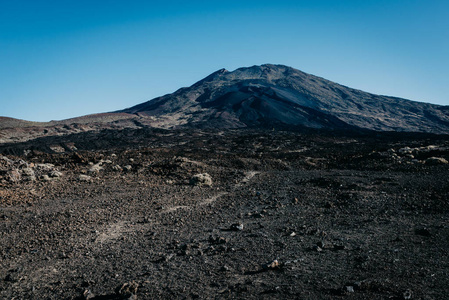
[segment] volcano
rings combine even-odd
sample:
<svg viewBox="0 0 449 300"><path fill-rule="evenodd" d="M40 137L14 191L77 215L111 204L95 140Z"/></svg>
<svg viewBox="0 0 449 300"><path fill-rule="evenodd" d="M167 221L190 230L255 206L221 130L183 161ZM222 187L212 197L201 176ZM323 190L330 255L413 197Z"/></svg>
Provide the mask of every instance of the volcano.
<svg viewBox="0 0 449 300"><path fill-rule="evenodd" d="M293 68L281 65L264 64L265 65L240 68L232 72L222 69L215 72L189 87L180 89L175 92L120 111L151 120L151 126L165 128L193 127L200 128L219 128L270 127L283 126L334 129L366 129L378 131L398 131L444 133L449 132L449 107L414 101L393 97L372 94L344 86L316 76L308 74Z"/></svg>

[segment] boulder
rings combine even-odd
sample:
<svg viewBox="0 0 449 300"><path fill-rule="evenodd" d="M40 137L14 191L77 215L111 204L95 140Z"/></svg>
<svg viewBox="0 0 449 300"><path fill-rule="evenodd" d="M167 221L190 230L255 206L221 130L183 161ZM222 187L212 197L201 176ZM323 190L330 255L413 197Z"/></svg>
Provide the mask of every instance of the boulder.
<svg viewBox="0 0 449 300"><path fill-rule="evenodd" d="M448 161L446 159L439 157L431 157L425 160L425 164L430 165L437 165L448 164Z"/></svg>
<svg viewBox="0 0 449 300"><path fill-rule="evenodd" d="M79 176L79 180L83 182L87 182L91 181L91 177L87 175L82 174L80 175Z"/></svg>
<svg viewBox="0 0 449 300"><path fill-rule="evenodd" d="M211 176L207 173L202 173L204 174L197 174L193 176L190 180L190 184L192 185L199 186L211 186L212 184L212 180Z"/></svg>

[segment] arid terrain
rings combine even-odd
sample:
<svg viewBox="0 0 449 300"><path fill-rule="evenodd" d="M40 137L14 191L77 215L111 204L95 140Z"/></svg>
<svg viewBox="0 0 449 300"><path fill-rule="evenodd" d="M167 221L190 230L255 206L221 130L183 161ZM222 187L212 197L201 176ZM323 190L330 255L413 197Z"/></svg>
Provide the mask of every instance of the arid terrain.
<svg viewBox="0 0 449 300"><path fill-rule="evenodd" d="M41 138L22 143L0 145L0 299L448 299L449 287L449 137L441 135L402 133L357 133L309 130L300 131L234 129L214 130L129 128Z"/></svg>
<svg viewBox="0 0 449 300"><path fill-rule="evenodd" d="M449 106L413 101L396 97L377 95L352 88L282 65L264 64L266 65L239 68L231 72L224 69L219 70L209 75L190 86L181 88L170 94L164 95L119 111L87 115L59 121L41 122L33 122L0 116L0 144L24 142L31 139L53 136L60 136L86 132L96 132L107 129L142 129L149 128L172 129L201 129L276 128L301 129L308 128L345 131L416 132L440 134L447 134L449 130Z"/></svg>

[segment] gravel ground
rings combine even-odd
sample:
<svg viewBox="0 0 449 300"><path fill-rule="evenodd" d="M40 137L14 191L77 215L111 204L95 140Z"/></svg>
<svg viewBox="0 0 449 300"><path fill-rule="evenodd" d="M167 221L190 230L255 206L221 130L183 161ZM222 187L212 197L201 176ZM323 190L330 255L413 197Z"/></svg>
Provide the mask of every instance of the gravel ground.
<svg viewBox="0 0 449 300"><path fill-rule="evenodd" d="M20 144L0 146L0 236L0 298L7 299L447 299L449 288L449 137L404 134L342 135L327 133L268 132L243 130L218 132L208 131L162 131L122 130L43 139Z"/></svg>

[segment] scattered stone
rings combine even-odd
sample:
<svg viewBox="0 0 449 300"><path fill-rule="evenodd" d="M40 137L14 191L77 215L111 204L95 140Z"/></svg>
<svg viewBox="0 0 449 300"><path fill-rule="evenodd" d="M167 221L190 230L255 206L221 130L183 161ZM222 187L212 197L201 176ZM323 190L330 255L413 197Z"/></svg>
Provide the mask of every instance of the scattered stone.
<svg viewBox="0 0 449 300"><path fill-rule="evenodd" d="M289 236L292 237L296 236L297 234L295 232L291 232Z"/></svg>
<svg viewBox="0 0 449 300"><path fill-rule="evenodd" d="M244 227L245 226L241 223L234 223L236 224L232 224L230 227L230 230L235 231L242 231Z"/></svg>
<svg viewBox="0 0 449 300"><path fill-rule="evenodd" d="M86 289L83 293L83 299L87 300L94 299L95 297L95 296L91 291L90 289Z"/></svg>
<svg viewBox="0 0 449 300"><path fill-rule="evenodd" d="M221 267L220 270L220 271L225 272L230 270L229 266L225 265Z"/></svg>
<svg viewBox="0 0 449 300"><path fill-rule="evenodd" d="M54 170L55 171L50 172L49 176L52 178L58 178L62 176L62 173L58 171Z"/></svg>
<svg viewBox="0 0 449 300"><path fill-rule="evenodd" d="M33 169L28 167L29 168L26 168L22 169L22 174L23 176L34 177L35 175L35 173Z"/></svg>
<svg viewBox="0 0 449 300"><path fill-rule="evenodd" d="M403 155L410 154L412 153L414 149L413 149L409 147L403 147L405 148L401 148L398 150L399 154Z"/></svg>
<svg viewBox="0 0 449 300"><path fill-rule="evenodd" d="M403 292L403 299L406 300L412 299L412 291L409 289Z"/></svg>
<svg viewBox="0 0 449 300"><path fill-rule="evenodd" d="M28 167L21 170L21 171L23 179L27 181L35 181L35 179L36 179L34 170L31 168Z"/></svg>
<svg viewBox="0 0 449 300"><path fill-rule="evenodd" d="M344 288L346 293L354 293L354 287L352 286L345 286L345 288Z"/></svg>
<svg viewBox="0 0 449 300"><path fill-rule="evenodd" d="M49 172L53 170L54 169L54 165L49 163L44 163L42 164L36 164L36 168L40 170L41 171L45 172Z"/></svg>
<svg viewBox="0 0 449 300"><path fill-rule="evenodd" d="M5 156L1 156L1 157L0 159L6 162L11 165L12 163L13 165L14 161Z"/></svg>
<svg viewBox="0 0 449 300"><path fill-rule="evenodd" d="M425 160L425 164L430 165L437 165L448 164L448 161L446 159L438 157L431 157Z"/></svg>
<svg viewBox="0 0 449 300"><path fill-rule="evenodd" d="M435 150L438 150L439 148L438 146L434 145L427 145L429 146L421 147L420 150L427 152Z"/></svg>
<svg viewBox="0 0 449 300"><path fill-rule="evenodd" d="M325 248L326 246L324 242L325 241L319 241L316 245L321 248Z"/></svg>
<svg viewBox="0 0 449 300"><path fill-rule="evenodd" d="M281 268L281 265L278 260L273 260L272 262L262 265L262 268L265 270L275 270Z"/></svg>
<svg viewBox="0 0 449 300"><path fill-rule="evenodd" d="M317 245L316 245L312 247L313 250L317 252L321 252L324 250L322 248Z"/></svg>
<svg viewBox="0 0 449 300"><path fill-rule="evenodd" d="M363 287L365 283L364 281L357 281L353 283L353 285L357 290L361 290Z"/></svg>
<svg viewBox="0 0 449 300"><path fill-rule="evenodd" d="M131 165L127 165L122 168L126 171L131 171L132 170L132 166Z"/></svg>
<svg viewBox="0 0 449 300"><path fill-rule="evenodd" d="M62 146L58 145L50 145L49 148L56 153L64 153L65 151L65 150Z"/></svg>
<svg viewBox="0 0 449 300"><path fill-rule="evenodd" d="M132 300L136 300L137 298L137 292L138 284L134 281L131 282L122 284L122 285L117 287L115 291L117 296L121 299Z"/></svg>
<svg viewBox="0 0 449 300"><path fill-rule="evenodd" d="M94 163L88 171L91 173L97 173L103 169L103 167L101 167L101 163L103 162L98 162L100 163L95 164Z"/></svg>
<svg viewBox="0 0 449 300"><path fill-rule="evenodd" d="M14 169L8 172L8 178L10 182L14 182L15 183L20 181L21 179L21 175L18 169Z"/></svg>
<svg viewBox="0 0 449 300"><path fill-rule="evenodd" d="M123 168L119 165L115 165L111 168L115 171L121 171L122 169Z"/></svg>
<svg viewBox="0 0 449 300"><path fill-rule="evenodd" d="M75 151L72 155L72 158L75 162L80 163L84 163L86 162L85 158L78 153L76 152Z"/></svg>
<svg viewBox="0 0 449 300"><path fill-rule="evenodd" d="M45 182L51 181L51 178L47 175L45 174L41 176L41 180L43 181L47 181Z"/></svg>
<svg viewBox="0 0 449 300"><path fill-rule="evenodd" d="M86 175L82 174L80 175L79 176L79 180L85 182L91 181L91 176Z"/></svg>
<svg viewBox="0 0 449 300"><path fill-rule="evenodd" d="M226 238L217 236L210 236L209 238L209 242L212 244L225 244L227 242Z"/></svg>
<svg viewBox="0 0 449 300"><path fill-rule="evenodd" d="M211 176L207 173L202 173L204 174L199 174L195 175L191 178L190 183L191 185L200 186L210 186L212 185L212 181Z"/></svg>

